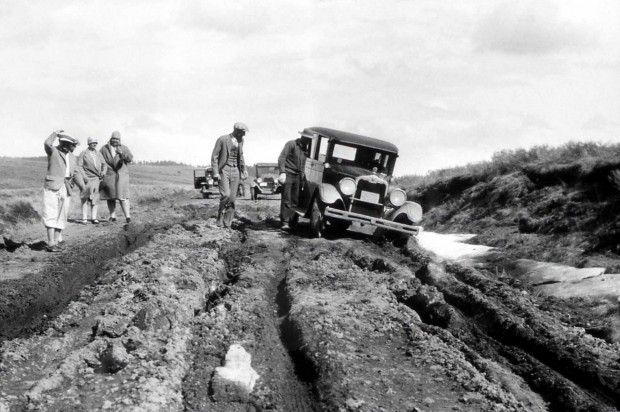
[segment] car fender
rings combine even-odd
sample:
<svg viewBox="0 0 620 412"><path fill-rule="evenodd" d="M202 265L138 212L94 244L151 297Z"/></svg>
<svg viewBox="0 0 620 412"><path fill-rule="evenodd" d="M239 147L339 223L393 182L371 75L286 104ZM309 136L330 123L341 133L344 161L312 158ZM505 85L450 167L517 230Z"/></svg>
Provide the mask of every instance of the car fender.
<svg viewBox="0 0 620 412"><path fill-rule="evenodd" d="M398 216L404 213L411 222L416 223L421 221L423 213L422 208L418 203L408 201L400 207L394 209L388 214L387 219L394 221Z"/></svg>
<svg viewBox="0 0 620 412"><path fill-rule="evenodd" d="M338 191L335 186L325 183L319 184L319 199L325 204L331 205L339 201L343 201Z"/></svg>

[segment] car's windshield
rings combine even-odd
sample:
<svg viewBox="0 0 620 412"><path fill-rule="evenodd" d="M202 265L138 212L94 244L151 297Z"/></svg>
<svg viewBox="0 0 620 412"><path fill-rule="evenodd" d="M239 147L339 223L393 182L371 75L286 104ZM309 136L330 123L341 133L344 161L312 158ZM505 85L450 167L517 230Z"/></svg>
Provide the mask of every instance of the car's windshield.
<svg viewBox="0 0 620 412"><path fill-rule="evenodd" d="M333 161L339 164L355 166L361 167L365 169L374 170L375 168L378 173L390 174L390 161L393 154L382 152L372 148L364 147L355 147L336 143L333 146L331 157Z"/></svg>
<svg viewBox="0 0 620 412"><path fill-rule="evenodd" d="M278 166L276 165L268 165L266 166L258 166L256 167L257 175L258 176L269 174L278 174Z"/></svg>

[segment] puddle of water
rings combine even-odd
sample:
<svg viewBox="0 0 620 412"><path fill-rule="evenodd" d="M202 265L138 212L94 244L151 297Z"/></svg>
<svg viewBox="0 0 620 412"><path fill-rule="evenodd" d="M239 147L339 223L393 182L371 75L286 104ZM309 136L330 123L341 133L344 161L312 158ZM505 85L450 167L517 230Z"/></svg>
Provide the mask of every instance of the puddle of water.
<svg viewBox="0 0 620 412"><path fill-rule="evenodd" d="M418 236L418 241L420 246L428 250L445 259L459 261L468 260L486 255L493 248L488 246L480 245L474 245L462 243L476 236L473 234L441 234L423 231Z"/></svg>

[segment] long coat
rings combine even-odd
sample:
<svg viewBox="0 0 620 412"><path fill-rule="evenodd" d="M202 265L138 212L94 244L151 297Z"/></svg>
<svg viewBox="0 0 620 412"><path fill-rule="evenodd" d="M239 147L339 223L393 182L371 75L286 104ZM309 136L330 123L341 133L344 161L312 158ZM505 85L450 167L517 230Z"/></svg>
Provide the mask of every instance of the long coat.
<svg viewBox="0 0 620 412"><path fill-rule="evenodd" d="M70 196L74 183L80 187L83 185L77 167L77 161L75 155L69 152L65 154L52 145L57 135L53 133L45 140L44 147L48 160L47 171L44 186L45 189L54 190L58 190L65 184L68 196ZM69 163L69 177L67 180L65 176L68 161Z"/></svg>
<svg viewBox="0 0 620 412"><path fill-rule="evenodd" d="M95 205L99 200L99 183L104 177L107 171L107 165L99 151L86 149L78 156L77 165L85 185L84 189L80 192L80 197L82 201L91 200Z"/></svg>
<svg viewBox="0 0 620 412"><path fill-rule="evenodd" d="M112 200L129 199L130 194L129 185L129 179L128 164L132 162L133 156L131 152L127 146L121 145L116 148L122 150L122 156L117 153L112 155L111 147L108 143L101 148L100 152L107 166L107 171L101 185L101 198L105 200Z"/></svg>

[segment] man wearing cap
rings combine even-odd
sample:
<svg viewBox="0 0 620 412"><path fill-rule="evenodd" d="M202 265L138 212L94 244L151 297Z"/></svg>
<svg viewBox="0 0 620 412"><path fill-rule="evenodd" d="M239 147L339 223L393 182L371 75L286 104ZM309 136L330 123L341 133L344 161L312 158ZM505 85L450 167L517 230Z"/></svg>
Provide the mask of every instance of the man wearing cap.
<svg viewBox="0 0 620 412"><path fill-rule="evenodd" d="M63 242L62 231L66 225L70 201L70 197L74 184L81 188L83 184L77 166L77 160L73 152L79 141L62 130L56 130L44 141L44 148L48 158L47 172L44 185L43 204L43 221L47 231L48 243L47 250L53 252L58 251L58 245ZM59 146L52 146L57 137Z"/></svg>
<svg viewBox="0 0 620 412"><path fill-rule="evenodd" d="M101 198L107 200L107 204L110 216L109 217L109 222L116 222L116 200L119 201L127 222L131 223L129 197L130 193L129 188L129 179L128 164L132 162L133 156L131 152L127 146L121 144L121 139L119 131L114 131L111 136L109 143L103 146L100 152L107 166L107 171L101 183Z"/></svg>
<svg viewBox="0 0 620 412"><path fill-rule="evenodd" d="M249 130L247 126L243 123L238 122L234 124L233 132L218 138L212 153L211 161L211 165L214 171L214 180L216 177L219 181L220 200L216 225L228 227L231 225L234 215L235 201L240 180L247 178L247 173L245 169L243 150L243 139L245 135Z"/></svg>
<svg viewBox="0 0 620 412"><path fill-rule="evenodd" d="M311 139L306 135L302 135L298 138L287 142L284 146L278 158L278 165L280 173L278 180L283 186L281 198L280 218L282 226L281 230L289 230L291 220L295 215L303 182L305 162L308 155Z"/></svg>
<svg viewBox="0 0 620 412"><path fill-rule="evenodd" d="M100 152L96 150L98 142L96 138L88 137L87 141L88 145L87 149L82 152L78 157L77 162L78 169L84 182L84 188L80 194L80 198L82 205L82 220L77 223L87 224L88 209L90 204L92 224L98 224L97 214L100 197L99 192L99 184L105 175L107 170L107 166Z"/></svg>

